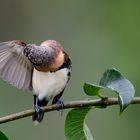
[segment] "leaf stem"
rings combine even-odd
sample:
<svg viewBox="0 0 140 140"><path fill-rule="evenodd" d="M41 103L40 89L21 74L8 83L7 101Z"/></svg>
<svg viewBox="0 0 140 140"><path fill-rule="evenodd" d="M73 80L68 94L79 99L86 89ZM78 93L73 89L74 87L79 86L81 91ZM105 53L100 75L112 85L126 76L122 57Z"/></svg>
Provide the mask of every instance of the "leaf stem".
<svg viewBox="0 0 140 140"><path fill-rule="evenodd" d="M100 93L101 94L97 94L98 97L102 99L107 98L105 97Z"/></svg>

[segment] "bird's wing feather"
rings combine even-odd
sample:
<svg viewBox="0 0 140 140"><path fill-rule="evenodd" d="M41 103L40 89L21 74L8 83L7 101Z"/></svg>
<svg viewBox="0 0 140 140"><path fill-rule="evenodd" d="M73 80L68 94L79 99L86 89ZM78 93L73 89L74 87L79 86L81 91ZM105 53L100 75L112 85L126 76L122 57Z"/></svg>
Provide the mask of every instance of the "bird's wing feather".
<svg viewBox="0 0 140 140"><path fill-rule="evenodd" d="M33 66L26 56L24 54L24 50L25 44L23 44L19 41L7 41L9 42L4 42L0 43L0 76L2 79L15 86L18 88L28 90L32 90L32 84L31 86L32 76Z"/></svg>

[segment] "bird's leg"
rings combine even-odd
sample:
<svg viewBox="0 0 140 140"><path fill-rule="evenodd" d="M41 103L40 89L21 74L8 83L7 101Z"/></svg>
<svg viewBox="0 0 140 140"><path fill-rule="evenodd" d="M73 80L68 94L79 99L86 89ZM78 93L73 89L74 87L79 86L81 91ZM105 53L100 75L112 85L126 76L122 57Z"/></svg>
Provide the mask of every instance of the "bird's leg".
<svg viewBox="0 0 140 140"><path fill-rule="evenodd" d="M58 105L58 112L60 110L61 111L61 115L63 115L64 103L63 101L58 98L54 98L52 102L52 104L54 104Z"/></svg>
<svg viewBox="0 0 140 140"><path fill-rule="evenodd" d="M36 113L39 113L40 112L40 108L38 104L38 98L35 94L34 97L34 109Z"/></svg>
<svg viewBox="0 0 140 140"><path fill-rule="evenodd" d="M36 121L41 122L44 116L44 111L40 108L39 104L39 100L37 96L35 94L34 97L34 105L35 115L33 116L33 120L38 120Z"/></svg>
<svg viewBox="0 0 140 140"><path fill-rule="evenodd" d="M64 91L64 89L59 93L61 94L56 95L53 99L52 104L57 104L58 108L58 112L60 110L61 111L61 115L63 115L64 104L62 100L60 100L61 97Z"/></svg>
<svg viewBox="0 0 140 140"><path fill-rule="evenodd" d="M59 98L56 104L58 104L59 107L58 112L60 109L61 113L61 117L63 114L64 106L64 102L61 100Z"/></svg>

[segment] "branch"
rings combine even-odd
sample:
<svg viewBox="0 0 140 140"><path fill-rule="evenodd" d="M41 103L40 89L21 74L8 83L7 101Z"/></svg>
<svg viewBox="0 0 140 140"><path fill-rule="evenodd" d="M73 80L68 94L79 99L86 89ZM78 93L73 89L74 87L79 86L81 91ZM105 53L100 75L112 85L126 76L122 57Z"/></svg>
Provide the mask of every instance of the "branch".
<svg viewBox="0 0 140 140"><path fill-rule="evenodd" d="M64 109L75 108L80 107L95 106L105 106L118 105L118 98L108 98L104 99L100 99L88 100L84 100L74 101L68 102L64 104ZM31 109L27 110L13 114L5 116L0 118L0 124L16 120L30 116L31 116L35 113L34 110L35 109ZM42 109L44 112L48 112L56 110L60 109L59 108L59 106L55 104L53 105L49 105L45 107L42 107ZM135 97L131 103L132 104L140 104L140 97Z"/></svg>

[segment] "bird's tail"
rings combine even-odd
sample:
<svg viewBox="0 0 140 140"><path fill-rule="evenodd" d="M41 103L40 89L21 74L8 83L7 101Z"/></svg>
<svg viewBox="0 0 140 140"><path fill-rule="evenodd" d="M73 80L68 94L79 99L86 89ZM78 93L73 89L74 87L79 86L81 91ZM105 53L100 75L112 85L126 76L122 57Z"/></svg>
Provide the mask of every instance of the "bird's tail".
<svg viewBox="0 0 140 140"><path fill-rule="evenodd" d="M44 111L40 109L40 111L39 112L35 112L35 113L32 117L33 122L36 124L40 123L43 119L44 115Z"/></svg>

